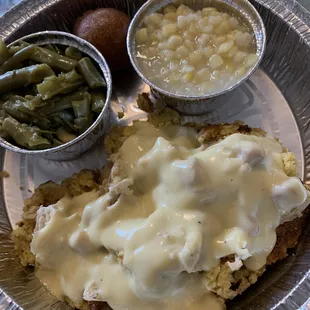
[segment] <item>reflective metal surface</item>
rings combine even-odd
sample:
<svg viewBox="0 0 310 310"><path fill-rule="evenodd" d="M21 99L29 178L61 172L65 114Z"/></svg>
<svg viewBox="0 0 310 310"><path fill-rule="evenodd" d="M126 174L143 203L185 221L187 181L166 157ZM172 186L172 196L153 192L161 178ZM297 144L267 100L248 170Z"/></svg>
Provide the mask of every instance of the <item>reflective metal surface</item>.
<svg viewBox="0 0 310 310"><path fill-rule="evenodd" d="M310 15L293 0L253 0L252 2L262 17L267 30L267 48L261 67L252 75L250 79L232 92L231 102L214 107L213 111L204 115L184 117L184 121L229 122L240 119L252 126L262 127L288 147L296 154L299 161L300 175L306 182L310 182L310 89L308 84L310 79ZM41 158L37 160L29 156L0 151L0 161L11 176L3 181L0 187L0 288L7 293L0 293L0 309L17 309L21 308L34 310L51 309L68 309L66 305L55 300L41 285L30 270L26 270L20 266L13 252L13 245L10 239L10 232L15 222L20 218L22 202L38 184L50 180L58 181L83 168L101 168L105 163L102 141L98 141L96 148L76 160L59 163ZM310 295L310 233L307 229L298 247L287 259L271 267L259 281L242 296L228 305L228 309L252 309L261 310L271 309L284 310L309 309L307 301ZM47 29L70 31L76 18L86 10L101 6L118 8L132 16L145 1L107 0L26 0L0 19L0 35L10 42L30 33ZM135 102L138 93L150 90L132 70L113 75L113 86L112 105L113 115L120 111L125 112L125 117L119 124L129 123L134 119L146 117L137 108Z"/></svg>
<svg viewBox="0 0 310 310"><path fill-rule="evenodd" d="M264 54L266 42L266 36L264 24L260 16L248 0L237 0L233 1L225 0L179 0L175 1L169 0L160 1L156 0L150 0L139 10L132 21L128 32L127 43L127 47L131 62L138 74L151 88L154 95L157 99L183 113L189 115L206 113L213 110L213 105L216 106L228 102L230 98L230 92L241 84L250 77L260 64ZM254 34L256 45L256 52L258 59L256 63L246 74L240 81L226 89L215 93L202 96L186 95L180 95L164 90L152 82L145 76L138 63L135 39L136 33L145 17L151 14L159 11L172 2L177 6L184 4L196 10L202 9L205 7L216 7L219 11L228 13L232 15L237 16L243 21Z"/></svg>
<svg viewBox="0 0 310 310"><path fill-rule="evenodd" d="M73 140L60 146L43 150L35 150L33 151L24 149L10 143L0 137L0 146L1 146L11 151L34 156L41 156L48 159L55 160L67 160L75 158L89 150L109 127L109 107L112 89L112 80L109 67L102 55L96 48L86 41L68 33L56 31L44 31L25 36L10 45L18 44L20 40L38 45L56 44L75 47L95 61L106 81L107 85L107 92L105 105L102 111L92 125L82 134Z"/></svg>

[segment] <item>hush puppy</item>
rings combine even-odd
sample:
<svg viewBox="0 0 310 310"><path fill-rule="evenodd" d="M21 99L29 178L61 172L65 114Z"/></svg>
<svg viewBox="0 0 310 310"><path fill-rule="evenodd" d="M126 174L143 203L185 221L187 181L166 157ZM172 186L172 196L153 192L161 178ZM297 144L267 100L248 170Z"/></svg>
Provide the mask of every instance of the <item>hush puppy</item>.
<svg viewBox="0 0 310 310"><path fill-rule="evenodd" d="M120 70L129 66L129 59L126 47L126 38L128 29L130 22L130 18L124 13L112 8L99 8L99 9L88 11L75 22L73 33L76 35L86 40L95 46L104 56L112 70Z"/></svg>

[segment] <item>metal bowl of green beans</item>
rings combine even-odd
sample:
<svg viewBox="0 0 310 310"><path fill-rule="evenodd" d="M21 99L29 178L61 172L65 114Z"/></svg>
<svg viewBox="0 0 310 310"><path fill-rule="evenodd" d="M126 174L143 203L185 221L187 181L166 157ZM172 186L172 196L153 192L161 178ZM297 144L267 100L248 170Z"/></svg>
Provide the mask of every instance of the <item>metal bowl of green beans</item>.
<svg viewBox="0 0 310 310"><path fill-rule="evenodd" d="M68 33L55 31L45 31L26 36L6 46L4 42L0 41L0 145L10 151L32 155L39 155L52 160L68 160L77 157L92 147L108 128L109 124L109 105L112 89L112 82L110 70L104 58L96 48L86 41Z"/></svg>

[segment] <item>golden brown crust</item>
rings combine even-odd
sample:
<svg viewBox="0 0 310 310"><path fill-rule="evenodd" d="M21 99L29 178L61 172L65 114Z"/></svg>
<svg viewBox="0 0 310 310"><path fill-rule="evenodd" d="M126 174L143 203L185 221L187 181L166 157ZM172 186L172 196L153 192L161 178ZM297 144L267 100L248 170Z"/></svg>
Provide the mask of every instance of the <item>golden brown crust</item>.
<svg viewBox="0 0 310 310"><path fill-rule="evenodd" d="M81 194L85 192L89 192L95 189L98 189L98 187L100 183L100 179L101 175L99 171L96 171L84 170L79 173L75 174L70 178L67 179L62 182L62 186L66 188L67 194L70 196L76 196Z"/></svg>
<svg viewBox="0 0 310 310"><path fill-rule="evenodd" d="M217 142L221 139L223 139L226 137L235 133L238 133L259 136L264 136L265 132L261 129L257 128L250 128L249 126L245 125L241 122L234 122L236 123L229 124L223 123L225 124L218 124L206 125L202 127L198 135L198 141L202 144L208 144Z"/></svg>
<svg viewBox="0 0 310 310"><path fill-rule="evenodd" d="M109 155L116 153L122 145L127 138L131 135L135 133L135 129L131 126L132 127L114 127L106 138L104 143L105 145L105 149Z"/></svg>
<svg viewBox="0 0 310 310"><path fill-rule="evenodd" d="M89 309L92 310L112 310L112 309L107 303L103 302L90 301L89 303L88 301Z"/></svg>
<svg viewBox="0 0 310 310"><path fill-rule="evenodd" d="M22 220L16 224L17 228L12 232L12 239L14 242L14 246L16 253L20 259L22 265L25 266L31 265L32 267L35 263L35 258L30 249L30 244L32 240L32 234L35 227L36 213L40 206L48 206L55 203L66 195L75 196L99 188L100 183L100 173L96 171L83 170L79 173L75 174L70 178L63 181L61 185L52 182L48 182L39 186L35 191L31 198L25 200L25 204L23 211Z"/></svg>
<svg viewBox="0 0 310 310"><path fill-rule="evenodd" d="M304 229L310 212L309 207L303 212L303 216L288 222L286 222L279 226L276 230L277 235L277 239L276 244L273 250L269 255L267 259L267 264L270 265L274 263L287 257L288 253L287 253L289 249L292 249L296 247Z"/></svg>
<svg viewBox="0 0 310 310"><path fill-rule="evenodd" d="M223 298L227 300L232 299L238 295L243 293L246 289L256 282L261 274L265 271L265 267L257 271L252 271L243 266L242 268L236 271L231 270L228 264L224 263L218 266L213 268L205 273L205 284L207 289L215 293Z"/></svg>

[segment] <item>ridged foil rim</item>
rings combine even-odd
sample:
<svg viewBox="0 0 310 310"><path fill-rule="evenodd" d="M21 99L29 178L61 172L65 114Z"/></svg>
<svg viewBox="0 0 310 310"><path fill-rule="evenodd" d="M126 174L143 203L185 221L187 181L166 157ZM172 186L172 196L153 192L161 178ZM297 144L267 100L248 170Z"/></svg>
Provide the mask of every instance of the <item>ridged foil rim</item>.
<svg viewBox="0 0 310 310"><path fill-rule="evenodd" d="M303 41L310 47L310 33L309 29L310 23L310 13L305 10L300 4L293 0L283 0L279 1L267 0L253 0L251 1L255 6L255 2L261 5L271 11L283 20L295 30ZM56 3L63 1L61 0L25 0L6 13L0 19L0 24L3 23L5 29L4 33L0 33L0 38L5 38L13 34L16 29L22 25L29 19ZM300 281L291 290L289 294L275 305L272 309L283 310L287 310L298 309L298 303L306 296L310 296L310 270L308 270ZM0 181L0 238L6 238L12 229L9 223L7 215L4 207L3 187L3 183ZM0 289L0 309L22 309L19 305L15 303L11 298ZM299 309L306 310L310 310L310 297ZM307 172L306 177L308 182L310 179L310 170L309 165L310 158L306 161ZM3 166L3 161L5 152L2 148L0 151L0 165ZM23 12L22 18L20 18L20 12Z"/></svg>

